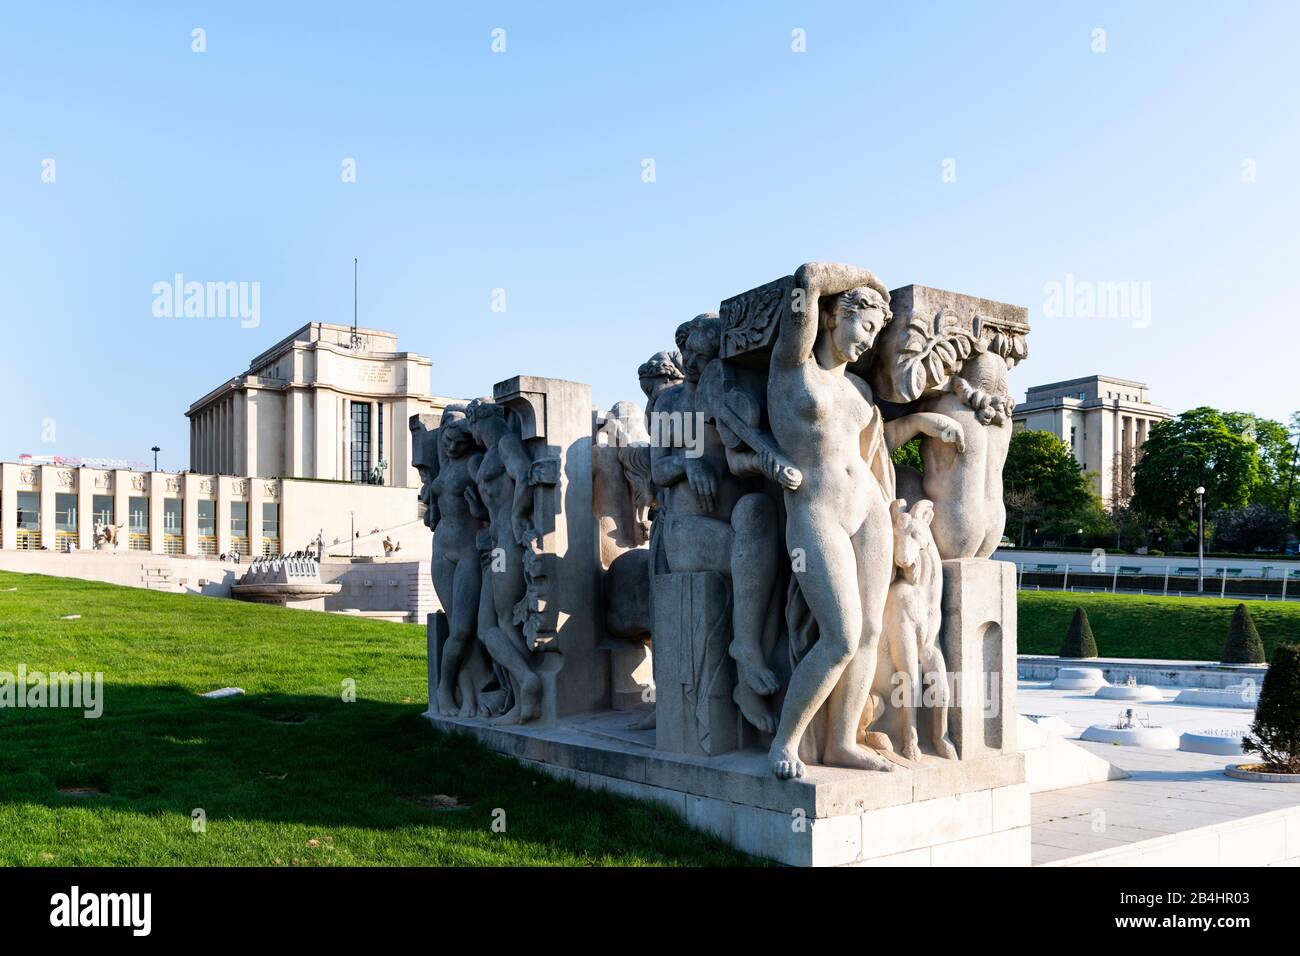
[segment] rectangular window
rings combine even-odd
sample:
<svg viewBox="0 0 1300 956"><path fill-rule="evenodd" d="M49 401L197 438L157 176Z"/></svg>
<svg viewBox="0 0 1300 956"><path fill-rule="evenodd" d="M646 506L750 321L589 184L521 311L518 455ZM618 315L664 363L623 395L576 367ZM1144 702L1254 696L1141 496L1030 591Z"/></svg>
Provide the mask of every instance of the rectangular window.
<svg viewBox="0 0 1300 956"><path fill-rule="evenodd" d="M197 517L198 535L197 550L200 555L208 556L217 555L216 522L216 501L197 501Z"/></svg>
<svg viewBox="0 0 1300 956"><path fill-rule="evenodd" d="M244 556L249 553L248 523L248 502L233 501L229 503L230 550Z"/></svg>
<svg viewBox="0 0 1300 956"><path fill-rule="evenodd" d="M139 497L130 497L128 504L128 548L133 551L149 551L149 499Z"/></svg>
<svg viewBox="0 0 1300 956"><path fill-rule="evenodd" d="M262 502L262 556L276 556L282 553L280 546L280 530L279 505L274 502Z"/></svg>
<svg viewBox="0 0 1300 956"><path fill-rule="evenodd" d="M277 503L271 502L262 502L262 531L263 537L279 538L279 507Z"/></svg>
<svg viewBox="0 0 1300 956"><path fill-rule="evenodd" d="M76 494L60 493L56 495L55 507L56 531L65 532L77 532L77 498Z"/></svg>
<svg viewBox="0 0 1300 956"><path fill-rule="evenodd" d="M352 402L351 407L351 480L355 482L364 482L368 480L369 474L370 446L370 403Z"/></svg>
<svg viewBox="0 0 1300 956"><path fill-rule="evenodd" d="M184 553L183 517L183 503L182 499L166 498L164 502L163 516L164 546L164 553L171 555L179 555Z"/></svg>
<svg viewBox="0 0 1300 956"><path fill-rule="evenodd" d="M215 537L216 531L216 503L212 501L201 501L197 502L197 516L198 534L202 537Z"/></svg>
<svg viewBox="0 0 1300 956"><path fill-rule="evenodd" d="M39 518L39 492L17 492L17 528L25 530L39 530L40 525Z"/></svg>
<svg viewBox="0 0 1300 956"><path fill-rule="evenodd" d="M181 535L183 531L182 521L183 503L180 499L169 498L164 500L164 532L169 535Z"/></svg>
<svg viewBox="0 0 1300 956"><path fill-rule="evenodd" d="M70 493L56 493L55 500L55 551L68 552L75 549L80 542L77 527L77 495Z"/></svg>
<svg viewBox="0 0 1300 956"><path fill-rule="evenodd" d="M129 533L134 534L148 534L149 528L149 502L147 498L131 497L129 501Z"/></svg>
<svg viewBox="0 0 1300 956"><path fill-rule="evenodd" d="M94 495L92 501L92 510L93 520L106 524L114 524L114 501L112 496L104 495Z"/></svg>

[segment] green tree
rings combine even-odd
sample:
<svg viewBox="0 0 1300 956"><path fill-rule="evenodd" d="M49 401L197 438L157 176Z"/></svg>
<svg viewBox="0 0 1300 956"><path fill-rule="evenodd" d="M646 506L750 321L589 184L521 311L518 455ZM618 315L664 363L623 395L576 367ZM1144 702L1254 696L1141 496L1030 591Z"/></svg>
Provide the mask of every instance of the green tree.
<svg viewBox="0 0 1300 956"><path fill-rule="evenodd" d="M1228 633L1221 655L1221 662L1232 664L1251 664L1264 663L1266 659L1261 638L1247 606L1243 603L1237 606L1230 621Z"/></svg>
<svg viewBox="0 0 1300 956"><path fill-rule="evenodd" d="M1253 505L1262 505L1274 511L1285 511L1294 468L1295 447L1288 427L1280 422L1263 418L1249 412L1226 412L1223 416L1225 422L1234 433L1254 443L1258 460L1258 481L1252 491L1248 502Z"/></svg>
<svg viewBox="0 0 1300 956"><path fill-rule="evenodd" d="M909 466L919 472L924 470L920 452L920 437L918 436L898 447L892 454L893 464L898 465Z"/></svg>
<svg viewBox="0 0 1300 956"><path fill-rule="evenodd" d="M1200 407L1183 413L1174 419L1156 424L1151 429L1135 469L1133 506L1150 521L1157 523L1184 537L1194 537L1197 515L1196 487L1204 485L1207 520L1218 509L1241 507L1248 503L1259 481L1259 457L1255 441L1233 431L1219 411L1208 407Z"/></svg>
<svg viewBox="0 0 1300 956"><path fill-rule="evenodd" d="M1282 510L1293 527L1297 519L1297 513L1300 509L1296 499L1298 480L1300 476L1300 410L1292 414L1289 427L1289 435L1292 441L1293 449L1290 468L1287 477Z"/></svg>
<svg viewBox="0 0 1300 956"><path fill-rule="evenodd" d="M1261 755L1269 771L1300 773L1300 645L1281 645L1275 649L1264 680L1249 736L1243 739L1243 749Z"/></svg>
<svg viewBox="0 0 1300 956"><path fill-rule="evenodd" d="M1070 623L1059 654L1060 657L1085 659L1098 657L1098 652L1094 636L1085 611L1082 607L1077 607Z"/></svg>
<svg viewBox="0 0 1300 956"><path fill-rule="evenodd" d="M1008 534L1017 533L1023 542L1034 527L1046 534L1067 539L1083 528L1083 538L1105 532L1108 527L1103 509L1090 481L1067 446L1049 431L1027 430L1012 434L1003 474L1004 496L1008 511Z"/></svg>
<svg viewBox="0 0 1300 956"><path fill-rule="evenodd" d="M1213 529L1213 540L1216 550L1225 551L1248 552L1258 548L1278 551L1285 540L1289 524L1282 512L1261 504L1252 504L1244 508L1223 510L1215 515Z"/></svg>

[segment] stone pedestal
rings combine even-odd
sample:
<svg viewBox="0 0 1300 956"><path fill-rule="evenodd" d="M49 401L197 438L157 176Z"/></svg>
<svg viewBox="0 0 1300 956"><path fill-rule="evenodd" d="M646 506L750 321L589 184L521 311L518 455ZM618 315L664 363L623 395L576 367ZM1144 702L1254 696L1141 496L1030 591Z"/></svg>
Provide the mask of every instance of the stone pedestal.
<svg viewBox="0 0 1300 956"><path fill-rule="evenodd" d="M947 670L952 677L953 703L949 715L950 735L962 761L990 753L1012 754L1016 753L1015 727L1017 611L1014 564L980 558L943 561L942 627L940 639Z"/></svg>
<svg viewBox="0 0 1300 956"><path fill-rule="evenodd" d="M782 782L772 777L765 750L743 749L710 758L656 750L654 730L631 730L639 715L614 710L566 718L551 726L490 727L486 721L430 717L437 729L469 735L490 749L511 756L525 765L578 785L660 803L693 825L750 854L794 866L1029 866L1030 862L1029 799L1022 754L990 752L971 759L952 761L928 756L888 774L811 766L804 778Z"/></svg>
<svg viewBox="0 0 1300 956"><path fill-rule="evenodd" d="M728 653L732 624L731 589L727 578L717 572L661 573L652 577L655 644L653 658L656 699L656 748L663 751L703 756L719 755L736 749L740 742L740 714L731 697L736 683L735 665Z"/></svg>

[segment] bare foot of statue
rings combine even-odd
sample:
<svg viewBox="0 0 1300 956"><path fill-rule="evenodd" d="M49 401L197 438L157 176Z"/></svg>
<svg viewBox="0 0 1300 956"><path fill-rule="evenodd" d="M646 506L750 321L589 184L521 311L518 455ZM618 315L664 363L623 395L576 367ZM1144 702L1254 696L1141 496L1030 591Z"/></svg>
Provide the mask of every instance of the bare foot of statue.
<svg viewBox="0 0 1300 956"><path fill-rule="evenodd" d="M474 717L478 709L477 700L466 696L460 708L457 716L468 719Z"/></svg>
<svg viewBox="0 0 1300 956"><path fill-rule="evenodd" d="M953 745L946 736L939 736L931 739L931 744L937 756L946 759L957 759L957 754Z"/></svg>
<svg viewBox="0 0 1300 956"><path fill-rule="evenodd" d="M497 690L481 694L478 699L478 715L483 718L489 718L495 716L504 710L507 697L506 691Z"/></svg>
<svg viewBox="0 0 1300 956"><path fill-rule="evenodd" d="M921 751L918 737L914 729L909 729L905 743L904 743L901 755L907 759L913 761L919 760L921 756Z"/></svg>
<svg viewBox="0 0 1300 956"><path fill-rule="evenodd" d="M443 686L439 686L437 693L437 712L443 716L456 716L459 709L455 701L454 691L451 687Z"/></svg>
<svg viewBox="0 0 1300 956"><path fill-rule="evenodd" d="M493 718L489 719L489 725L494 726L507 726L517 724L521 722L521 706L518 702L505 713Z"/></svg>
<svg viewBox="0 0 1300 956"><path fill-rule="evenodd" d="M745 642L733 640L729 652L736 662L740 681L755 691L758 695L765 696L773 694L779 688L779 684L773 672L765 666L759 649L749 645Z"/></svg>
<svg viewBox="0 0 1300 956"><path fill-rule="evenodd" d="M733 693L733 700L738 706L746 720L763 733L775 733L777 722L767 701L756 693L747 683L742 681L737 683Z"/></svg>
<svg viewBox="0 0 1300 956"><path fill-rule="evenodd" d="M536 674L529 673L520 684L520 721L525 722L539 718L541 712L542 682Z"/></svg>
<svg viewBox="0 0 1300 956"><path fill-rule="evenodd" d="M823 763L830 766L886 772L895 770L896 766L890 761L863 747L855 745L849 748L842 748L828 744L823 756Z"/></svg>
<svg viewBox="0 0 1300 956"><path fill-rule="evenodd" d="M785 748L774 744L769 752L769 762L775 776L779 779L794 779L803 776L806 769L804 763L798 758L797 751L791 748Z"/></svg>
<svg viewBox="0 0 1300 956"><path fill-rule="evenodd" d="M866 746L878 751L893 751L892 742L887 734L877 731L869 731L864 734L862 743Z"/></svg>
<svg viewBox="0 0 1300 956"><path fill-rule="evenodd" d="M656 728L656 712L653 708L644 715L629 725L629 729L634 730L647 730Z"/></svg>

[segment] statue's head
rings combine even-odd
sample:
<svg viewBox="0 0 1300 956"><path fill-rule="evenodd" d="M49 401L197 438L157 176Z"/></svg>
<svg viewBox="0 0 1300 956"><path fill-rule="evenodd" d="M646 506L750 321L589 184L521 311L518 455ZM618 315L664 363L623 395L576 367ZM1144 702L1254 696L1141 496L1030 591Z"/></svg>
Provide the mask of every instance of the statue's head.
<svg viewBox="0 0 1300 956"><path fill-rule="evenodd" d="M648 443L649 437L645 424L645 414L636 403L624 400L615 403L607 413L599 413L598 418L598 440L603 444L618 446L627 444Z"/></svg>
<svg viewBox="0 0 1300 956"><path fill-rule="evenodd" d="M709 362L718 357L720 348L721 320L717 313L703 313L679 326L676 331L675 340L682 357L682 367L685 379L693 383L698 382Z"/></svg>
<svg viewBox="0 0 1300 956"><path fill-rule="evenodd" d="M888 301L877 290L867 287L858 287L842 293L833 309L822 311L819 316L820 333L827 335L836 359L847 363L856 362L871 348L880 332L893 316Z"/></svg>
<svg viewBox="0 0 1300 956"><path fill-rule="evenodd" d="M963 365L959 373L960 379L967 384L958 390L958 394L974 409L981 424L1002 426L1009 423L1015 404L1009 390L1006 359L991 350L972 355Z"/></svg>
<svg viewBox="0 0 1300 956"><path fill-rule="evenodd" d="M470 424L467 418L462 416L445 420L440 429L440 438L444 454L450 459L459 459L470 453L475 448L475 440L470 428Z"/></svg>
<svg viewBox="0 0 1300 956"><path fill-rule="evenodd" d="M466 409L466 417L472 437L478 444L487 447L492 438L491 433L495 422L505 423L506 409L489 398L477 398L470 402Z"/></svg>
<svg viewBox="0 0 1300 956"><path fill-rule="evenodd" d="M989 350L971 356L961 367L960 374L971 386L993 395L1007 394L1009 390L1006 360L993 351Z"/></svg>
<svg viewBox="0 0 1300 956"><path fill-rule="evenodd" d="M638 368L638 375L640 386L647 399L648 408L652 409L656 399L664 390L681 382L684 378L681 353L676 349L658 352Z"/></svg>

